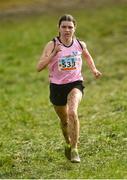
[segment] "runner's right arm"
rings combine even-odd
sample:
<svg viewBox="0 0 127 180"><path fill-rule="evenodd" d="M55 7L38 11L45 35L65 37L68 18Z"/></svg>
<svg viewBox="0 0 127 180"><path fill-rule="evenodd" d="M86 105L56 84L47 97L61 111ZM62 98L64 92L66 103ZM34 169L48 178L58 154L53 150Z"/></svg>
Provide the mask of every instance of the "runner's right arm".
<svg viewBox="0 0 127 180"><path fill-rule="evenodd" d="M37 65L37 71L39 72L45 68L46 68L46 67L50 62L53 57L57 54L57 52L61 51L59 44L55 44L55 48L54 46L54 42L53 41L49 41L51 42L48 42L44 49L39 61Z"/></svg>

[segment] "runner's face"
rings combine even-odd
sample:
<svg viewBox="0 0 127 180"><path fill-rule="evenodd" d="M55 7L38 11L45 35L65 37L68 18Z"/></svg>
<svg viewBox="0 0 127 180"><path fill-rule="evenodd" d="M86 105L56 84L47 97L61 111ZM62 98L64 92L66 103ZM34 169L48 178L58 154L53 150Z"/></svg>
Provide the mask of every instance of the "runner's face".
<svg viewBox="0 0 127 180"><path fill-rule="evenodd" d="M75 27L72 21L62 21L59 28L60 36L61 36L67 39L73 37L75 31Z"/></svg>

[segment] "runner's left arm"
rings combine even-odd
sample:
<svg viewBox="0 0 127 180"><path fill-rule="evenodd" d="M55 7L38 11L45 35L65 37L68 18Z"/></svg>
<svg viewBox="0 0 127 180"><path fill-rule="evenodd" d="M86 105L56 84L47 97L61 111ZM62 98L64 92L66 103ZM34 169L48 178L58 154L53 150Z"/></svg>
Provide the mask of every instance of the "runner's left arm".
<svg viewBox="0 0 127 180"><path fill-rule="evenodd" d="M94 61L87 48L85 42L82 41L81 43L83 48L83 55L85 59L86 60L89 67L96 78L100 77L102 74L96 67Z"/></svg>

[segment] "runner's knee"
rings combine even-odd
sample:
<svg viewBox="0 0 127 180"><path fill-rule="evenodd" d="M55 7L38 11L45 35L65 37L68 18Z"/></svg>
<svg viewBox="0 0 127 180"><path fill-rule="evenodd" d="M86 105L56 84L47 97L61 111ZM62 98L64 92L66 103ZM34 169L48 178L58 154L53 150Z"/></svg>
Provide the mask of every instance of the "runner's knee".
<svg viewBox="0 0 127 180"><path fill-rule="evenodd" d="M73 119L77 120L78 114L77 116L77 111L76 111L72 109L70 111L69 109L68 115L70 120Z"/></svg>

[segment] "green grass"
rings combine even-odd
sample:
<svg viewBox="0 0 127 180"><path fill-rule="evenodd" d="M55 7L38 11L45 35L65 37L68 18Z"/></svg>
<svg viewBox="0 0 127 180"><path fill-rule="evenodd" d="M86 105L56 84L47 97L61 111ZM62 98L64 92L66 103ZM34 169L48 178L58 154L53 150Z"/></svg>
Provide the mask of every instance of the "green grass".
<svg viewBox="0 0 127 180"><path fill-rule="evenodd" d="M36 65L44 45L48 41L56 35L57 29L56 25L59 14L55 13L41 16L35 16L24 19L21 18L17 19L8 18L1 20L0 25L0 117L0 178L55 178L59 179L62 178L70 179L85 178L102 179L106 178L111 179L122 179L127 178L127 123L126 119L127 115L127 78L126 74L127 64L126 58L127 36L127 7L117 6L113 5L115 7L75 12L71 11L78 21L77 36L81 39L85 40L98 68L102 71L103 77L99 80L95 80L85 62L83 66L83 73L86 77L85 83L86 85L85 94L79 109L79 114L81 126L80 141L80 148L81 164L72 164L65 159L63 146L64 142L59 125L59 121L49 101L48 78L48 71L46 70L40 73L36 73Z"/></svg>

